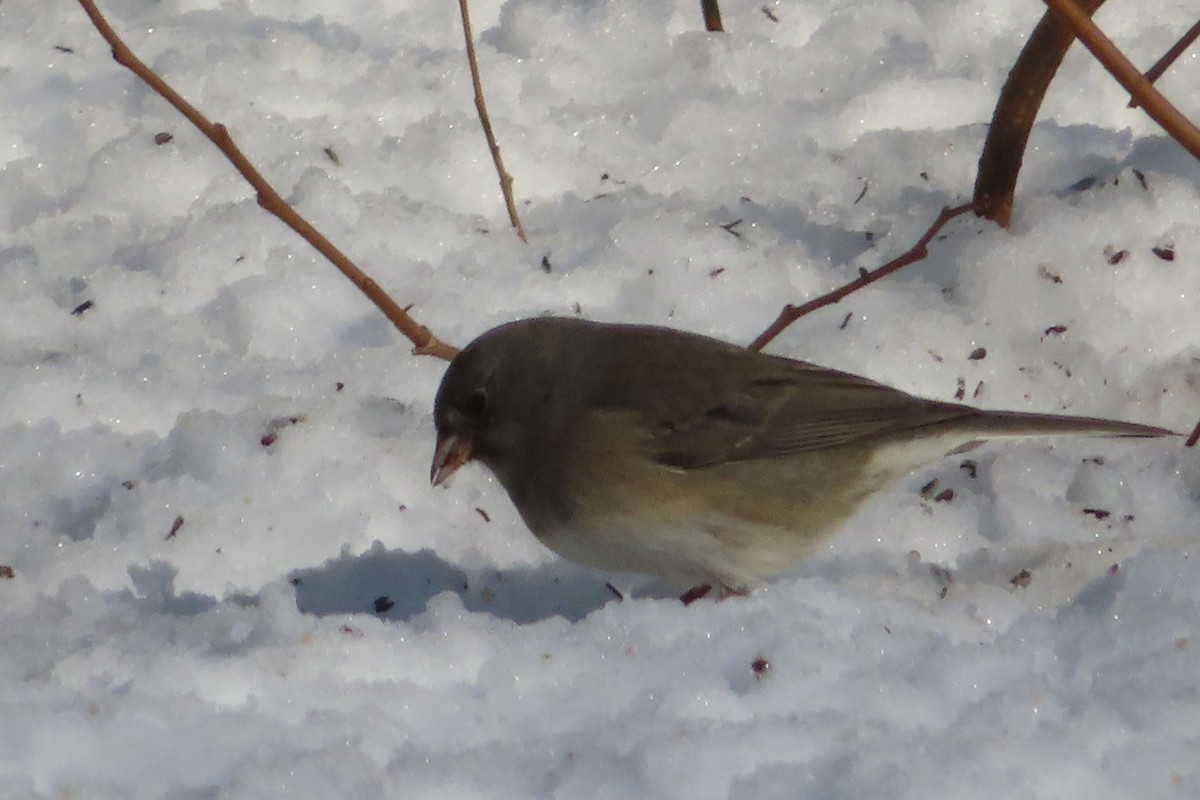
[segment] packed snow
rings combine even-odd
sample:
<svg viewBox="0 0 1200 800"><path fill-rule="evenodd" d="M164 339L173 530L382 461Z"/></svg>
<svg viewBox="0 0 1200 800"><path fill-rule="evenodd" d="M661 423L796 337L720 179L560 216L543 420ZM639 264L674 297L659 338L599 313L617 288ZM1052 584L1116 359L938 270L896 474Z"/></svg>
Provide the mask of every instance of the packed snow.
<svg viewBox="0 0 1200 800"><path fill-rule="evenodd" d="M741 598L680 605L675 587L564 563L527 534L501 487L480 468L463 469L449 489L430 489L431 402L445 363L417 356L374 307L305 243L264 211L221 154L159 97L120 67L77 4L0 2L0 707L0 798L930 798L1188 798L1200 790L1200 457L1177 441L1035 440L991 446L930 465L879 495L802 567ZM498 322L544 313L662 324L749 343L787 303L827 291L908 249L942 208L967 201L997 91L1044 7L1040 2L722 0L727 34L704 33L696 0L475 0L472 9L487 100L530 243L511 233L473 104L457 6L453 2L270 0L104 0L100 6L137 54L232 135L280 192L442 339L460 345ZM1035 125L1009 231L970 216L950 223L926 260L791 326L769 350L868 376L920 395L1000 408L1113 417L1188 431L1200 415L1200 166L1143 114L1084 50L1072 49ZM1195 21L1190 3L1108 3L1096 19L1137 64L1147 67ZM1191 51L1159 83L1195 119L1198 57Z"/></svg>

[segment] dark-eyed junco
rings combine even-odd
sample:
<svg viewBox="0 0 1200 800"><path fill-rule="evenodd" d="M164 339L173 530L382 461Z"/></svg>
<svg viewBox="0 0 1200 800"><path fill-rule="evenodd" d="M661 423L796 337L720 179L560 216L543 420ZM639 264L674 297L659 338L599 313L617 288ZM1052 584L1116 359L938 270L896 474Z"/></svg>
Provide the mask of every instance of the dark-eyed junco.
<svg viewBox="0 0 1200 800"><path fill-rule="evenodd" d="M652 574L694 588L688 599L716 587L724 594L743 592L762 577L789 569L852 514L866 496L924 463L993 438L1071 434L1146 437L1172 435L1166 429L1102 419L985 410L922 399L860 377L670 329L559 318L535 318L499 326L478 337L453 360L440 385L434 409L438 438L430 479L437 486L471 459L483 462L502 483L529 529L548 547L570 560L604 569Z"/></svg>

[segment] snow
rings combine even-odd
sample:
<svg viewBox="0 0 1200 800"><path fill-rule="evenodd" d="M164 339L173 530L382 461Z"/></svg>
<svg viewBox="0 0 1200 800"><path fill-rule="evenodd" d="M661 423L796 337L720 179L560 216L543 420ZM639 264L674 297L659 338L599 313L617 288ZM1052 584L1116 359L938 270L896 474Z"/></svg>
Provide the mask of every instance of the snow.
<svg viewBox="0 0 1200 800"><path fill-rule="evenodd" d="M211 145L111 58L80 8L70 3L1 3L0 24L0 562L0 784L2 798L927 798L1168 798L1200 796L1200 558L1200 458L1177 442L1035 441L997 445L931 465L871 500L837 537L800 568L743 598L681 606L668 588L635 576L602 574L558 560L525 531L502 490L480 469L463 470L448 491L428 487L432 396L445 364L417 356L355 289L272 217ZM997 89L1043 7L1037 3L772 1L724 0L725 37L703 33L695 0L623 2L476 1L472 9L487 97L531 243L511 235L472 103L455 3L108 0L102 7L136 52L233 136L281 193L443 339L460 345L501 321L544 312L673 325L747 343L788 303L829 289L907 249L942 207L966 201ZM1084 52L1071 51L1035 127L1010 231L972 218L952 222L925 261L791 327L770 349L876 378L921 395L999 407L1110 416L1187 431L1199 414L1200 166L1156 128ZM1113 4L1097 20L1139 65L1151 64L1194 20L1185 3ZM1160 85L1194 117L1195 54L1189 52Z"/></svg>

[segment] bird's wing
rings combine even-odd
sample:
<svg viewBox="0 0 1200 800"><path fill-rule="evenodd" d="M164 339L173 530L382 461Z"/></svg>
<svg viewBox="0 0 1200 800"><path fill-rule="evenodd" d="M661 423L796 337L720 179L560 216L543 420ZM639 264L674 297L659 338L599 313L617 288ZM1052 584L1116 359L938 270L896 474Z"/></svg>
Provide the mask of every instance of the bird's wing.
<svg viewBox="0 0 1200 800"><path fill-rule="evenodd" d="M764 356L749 363L743 358L730 360L725 369L715 369L704 379L678 373L679 367L663 364L659 381L638 381L638 386L656 386L653 397L642 396L616 410L637 412L650 458L664 464L688 470L728 462L780 457L904 433L930 425L977 414L967 407L924 400L860 377L788 359Z"/></svg>
<svg viewBox="0 0 1200 800"><path fill-rule="evenodd" d="M723 460L741 460L781 456L907 433L919 428L975 415L975 411L967 407L921 399L898 390L860 377L799 362L789 362L793 379L784 391L762 400L765 410L762 428L731 449Z"/></svg>

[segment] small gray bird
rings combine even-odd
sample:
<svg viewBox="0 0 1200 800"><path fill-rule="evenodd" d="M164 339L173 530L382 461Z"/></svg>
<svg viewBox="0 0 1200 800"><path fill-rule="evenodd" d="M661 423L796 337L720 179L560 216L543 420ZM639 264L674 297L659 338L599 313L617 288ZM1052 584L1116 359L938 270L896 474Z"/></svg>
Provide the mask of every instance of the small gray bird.
<svg viewBox="0 0 1200 800"><path fill-rule="evenodd" d="M922 399L860 377L670 329L546 317L508 323L481 334L452 361L437 393L434 413L438 437L430 481L438 486L469 460L486 465L505 488L527 526L546 546L567 559L598 568L655 575L692 588L683 598L687 603L716 587L723 595L743 593L765 576L788 570L851 515L867 496L922 464L994 438L1063 435L1150 437L1174 435L1162 428L1102 419L986 410Z"/></svg>

